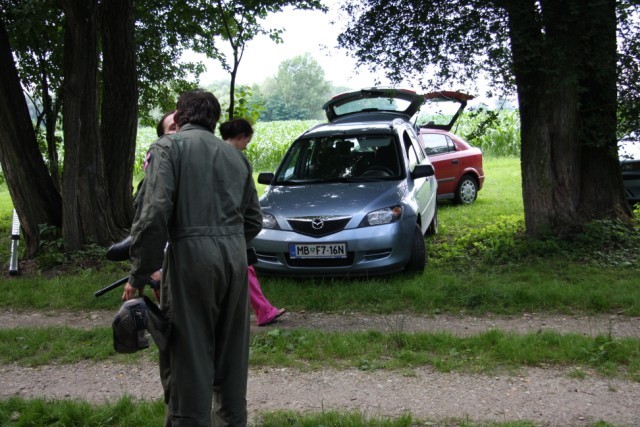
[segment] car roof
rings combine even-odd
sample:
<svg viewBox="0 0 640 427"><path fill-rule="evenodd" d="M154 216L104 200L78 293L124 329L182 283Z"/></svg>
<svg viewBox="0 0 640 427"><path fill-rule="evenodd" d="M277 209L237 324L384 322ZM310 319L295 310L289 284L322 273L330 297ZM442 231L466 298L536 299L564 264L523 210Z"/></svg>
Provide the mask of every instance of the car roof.
<svg viewBox="0 0 640 427"><path fill-rule="evenodd" d="M403 120L398 121L394 118L390 120L373 121L369 120L359 120L354 115L350 120L344 121L336 121L326 124L320 124L315 126L303 133L300 137L318 137L338 135L389 134L393 132L393 126L407 122Z"/></svg>
<svg viewBox="0 0 640 427"><path fill-rule="evenodd" d="M326 114L327 118L330 122L355 114L390 113L401 115L407 120L412 116L417 113L420 107L425 100L424 96L407 89L403 89L375 87L342 93L335 96L327 102L322 107Z"/></svg>

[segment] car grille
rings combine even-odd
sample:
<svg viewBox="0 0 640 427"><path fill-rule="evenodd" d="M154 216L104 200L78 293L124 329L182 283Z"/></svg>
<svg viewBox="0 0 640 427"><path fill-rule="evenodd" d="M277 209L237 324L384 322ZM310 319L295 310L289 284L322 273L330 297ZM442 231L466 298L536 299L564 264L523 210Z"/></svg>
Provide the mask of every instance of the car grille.
<svg viewBox="0 0 640 427"><path fill-rule="evenodd" d="M332 234L341 231L351 219L350 217L338 217L328 218L307 217L303 218L292 218L287 220L293 230L301 234L314 237L320 237Z"/></svg>
<svg viewBox="0 0 640 427"><path fill-rule="evenodd" d="M317 259L302 258L300 259L291 259L288 253L285 256L287 264L292 267L344 267L353 265L354 256L354 252L348 252L346 258Z"/></svg>

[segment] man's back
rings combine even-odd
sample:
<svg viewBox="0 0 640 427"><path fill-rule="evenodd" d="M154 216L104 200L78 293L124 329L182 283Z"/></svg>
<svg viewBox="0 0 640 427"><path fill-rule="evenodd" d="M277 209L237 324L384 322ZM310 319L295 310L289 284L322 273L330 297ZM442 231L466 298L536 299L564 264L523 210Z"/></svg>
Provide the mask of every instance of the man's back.
<svg viewBox="0 0 640 427"><path fill-rule="evenodd" d="M203 237L213 238L234 237L248 242L260 232L262 220L255 187L249 162L238 150L216 137L208 130L202 126L187 124L177 133L160 138L150 149L149 166L146 171L143 208L138 214L131 234L135 236L132 246L132 254L143 262L139 267L139 275L142 279L152 273L162 261L164 255L158 248L163 248L166 240L173 241L184 238ZM148 222L154 222L150 228Z"/></svg>
<svg viewBox="0 0 640 427"><path fill-rule="evenodd" d="M195 232L210 233L215 235L244 234L245 210L252 202L253 198L257 197L249 163L242 154L216 137L210 132L198 126L188 124L177 133L158 142L158 148L170 153L171 169L166 171L179 178L175 187L173 218L171 222L170 235ZM248 239L253 238L260 228L261 219L254 218L254 229Z"/></svg>

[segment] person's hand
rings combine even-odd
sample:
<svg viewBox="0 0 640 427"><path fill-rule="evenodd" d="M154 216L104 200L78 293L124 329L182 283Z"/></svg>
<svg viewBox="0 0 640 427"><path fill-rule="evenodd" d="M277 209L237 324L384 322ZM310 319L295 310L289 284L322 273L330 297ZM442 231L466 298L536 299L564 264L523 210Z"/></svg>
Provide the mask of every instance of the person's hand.
<svg viewBox="0 0 640 427"><path fill-rule="evenodd" d="M142 296L144 291L144 287L138 289L132 286L131 286L129 282L127 282L124 287L122 298L123 301L127 301Z"/></svg>
<svg viewBox="0 0 640 427"><path fill-rule="evenodd" d="M162 279L162 270L159 270L155 272L150 276L151 279L159 284L161 283ZM157 302L159 303L160 301L160 290L159 285L158 287L154 287L152 288Z"/></svg>

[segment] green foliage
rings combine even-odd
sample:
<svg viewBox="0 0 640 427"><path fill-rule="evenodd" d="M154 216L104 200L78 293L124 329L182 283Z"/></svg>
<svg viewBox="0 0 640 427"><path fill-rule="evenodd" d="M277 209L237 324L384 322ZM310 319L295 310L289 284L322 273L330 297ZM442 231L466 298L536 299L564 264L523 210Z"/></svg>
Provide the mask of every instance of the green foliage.
<svg viewBox="0 0 640 427"><path fill-rule="evenodd" d="M307 10L326 10L325 6L317 0L279 0L267 2L251 2L232 0L224 2L213 2L187 1L183 2L194 12L190 19L200 23L197 27L193 47L196 52L204 53L211 58L219 60L221 65L230 75L234 87L237 73L247 43L260 35L266 35L277 43L281 42L282 29L265 28L260 21L270 14L281 12L288 6L296 9ZM228 111L230 118L243 117L235 112L235 94L231 95ZM227 41L232 53L230 59L218 46L220 39ZM211 22L210 17L217 17L213 24L205 25L201 24Z"/></svg>
<svg viewBox="0 0 640 427"><path fill-rule="evenodd" d="M133 396L125 396L114 402L109 402L95 405L81 400L66 400L24 399L16 397L0 400L0 426L29 426L34 427L57 426L106 427L154 427L162 424L164 415L164 402L160 399L149 401L139 401ZM535 427L532 423L526 421L477 423L464 419L454 419L436 422L417 420L407 413L396 418L378 417L365 413L325 410L318 412L279 411L267 411L259 416L248 427L411 427L435 425L447 427ZM605 424L599 423L593 426L605 427Z"/></svg>
<svg viewBox="0 0 640 427"><path fill-rule="evenodd" d="M324 119L324 114L321 107L330 97L332 89L330 83L326 80L324 71L311 54L307 53L284 61L280 64L276 76L266 80L261 89L264 99L265 109L260 118L263 121Z"/></svg>
<svg viewBox="0 0 640 427"><path fill-rule="evenodd" d="M70 327L41 327L37 328L22 328L0 329L0 361L4 364L18 362L22 365L29 366L40 366L45 364L56 363L68 364L88 359L99 361L115 355L115 352L110 344L112 331L107 328L97 328L86 330Z"/></svg>
<svg viewBox="0 0 640 427"><path fill-rule="evenodd" d="M43 270L49 270L55 267L73 271L80 271L85 268L89 268L98 267L105 263L106 248L93 244L85 244L80 251L65 251L65 245L60 229L50 225L44 224L39 224L40 246L36 261L39 268Z"/></svg>
<svg viewBox="0 0 640 427"><path fill-rule="evenodd" d="M60 229L46 224L40 224L39 226L40 242L39 255L37 259L39 264L42 268L47 269L63 264L67 259L64 250L64 242Z"/></svg>
<svg viewBox="0 0 640 427"><path fill-rule="evenodd" d="M418 421L408 414L403 415L396 419L390 419L379 417L372 417L356 412L346 412L326 410L319 413L298 413L291 411L278 411L266 413L262 416L262 420L259 424L260 427L280 427L284 426L299 427L413 427L423 424L416 424Z"/></svg>
<svg viewBox="0 0 640 427"><path fill-rule="evenodd" d="M300 121L292 120L288 121L272 122L268 123L258 122L254 127L254 135L252 140L245 151L245 153L252 164L255 172L274 172L280 162L294 139L314 125L319 121L310 120Z"/></svg>
<svg viewBox="0 0 640 427"><path fill-rule="evenodd" d="M589 224L584 232L569 240L550 236L546 239L531 239L526 237L522 214L490 218L481 226L443 237L437 236L430 258L434 265L454 267L461 264L487 268L494 268L499 265L514 264L534 260L553 259L558 257L575 261L622 267L640 265L640 255L637 250L640 245L640 226L633 227L614 220L595 221Z"/></svg>
<svg viewBox="0 0 640 427"><path fill-rule="evenodd" d="M461 136L469 143L482 149L484 155L500 157L520 156L520 120L518 110L489 110L481 108L463 114L458 121L456 127L452 130Z"/></svg>
<svg viewBox="0 0 640 427"><path fill-rule="evenodd" d="M253 124L257 122L264 108L259 97L254 96L253 89L249 86L241 86L237 88L236 87L234 113L233 111L234 118L244 118L248 120ZM226 117L221 119L221 121L229 120L229 105L225 108L223 104L223 108L227 113Z"/></svg>
<svg viewBox="0 0 640 427"><path fill-rule="evenodd" d="M619 338L608 335L586 336L572 333L562 334L549 330L520 334L494 330L462 337L443 332L425 332L407 333L399 329L386 333L375 331L329 332L320 330L292 329L283 330L275 328L253 336L250 346L250 362L253 367L289 367L317 369L322 368L371 370L392 369L409 369L430 366L441 372L472 372L490 374L504 370L512 370L522 366L540 366L548 364L597 369L602 375L634 377L640 375L640 339L631 337ZM109 360L126 363L141 357L157 359L159 351L151 339L149 349L137 355L122 355L115 352L111 342L111 327L92 328L88 330L66 326L60 327L16 328L0 329L0 362L7 364L14 363L23 366L39 366L53 364L72 364L84 360L98 361Z"/></svg>
<svg viewBox="0 0 640 427"><path fill-rule="evenodd" d="M403 369L429 365L442 372L462 371L489 374L502 370L516 369L521 366L570 365L594 368L604 375L618 375L625 369L630 369L622 375L636 376L640 367L640 340L633 338L616 338L609 336L588 337L576 334L561 334L550 331L521 334L493 330L467 337L457 337L447 333L405 333L400 331L385 334L373 331L361 332L336 333L296 329L284 331L274 329L266 333L254 336L251 346L251 363L255 366L287 366L320 368L328 365L338 369L357 368L361 370Z"/></svg>
<svg viewBox="0 0 640 427"><path fill-rule="evenodd" d="M134 426L139 427L147 427L162 425L164 414L164 402L160 399L153 401L141 402L130 396L125 396L116 401L95 405L80 400L44 399L25 400L15 397L0 401L0 425L7 426L30 426L34 427L57 426L114 427Z"/></svg>
<svg viewBox="0 0 640 427"><path fill-rule="evenodd" d="M245 152L253 167L254 171L259 172L274 171L295 138L319 122L311 120L303 121L285 121L265 123L257 122L254 126L254 135ZM157 139L155 128L145 127L138 128L134 167L134 174L138 181L143 177L142 166L150 145Z"/></svg>

